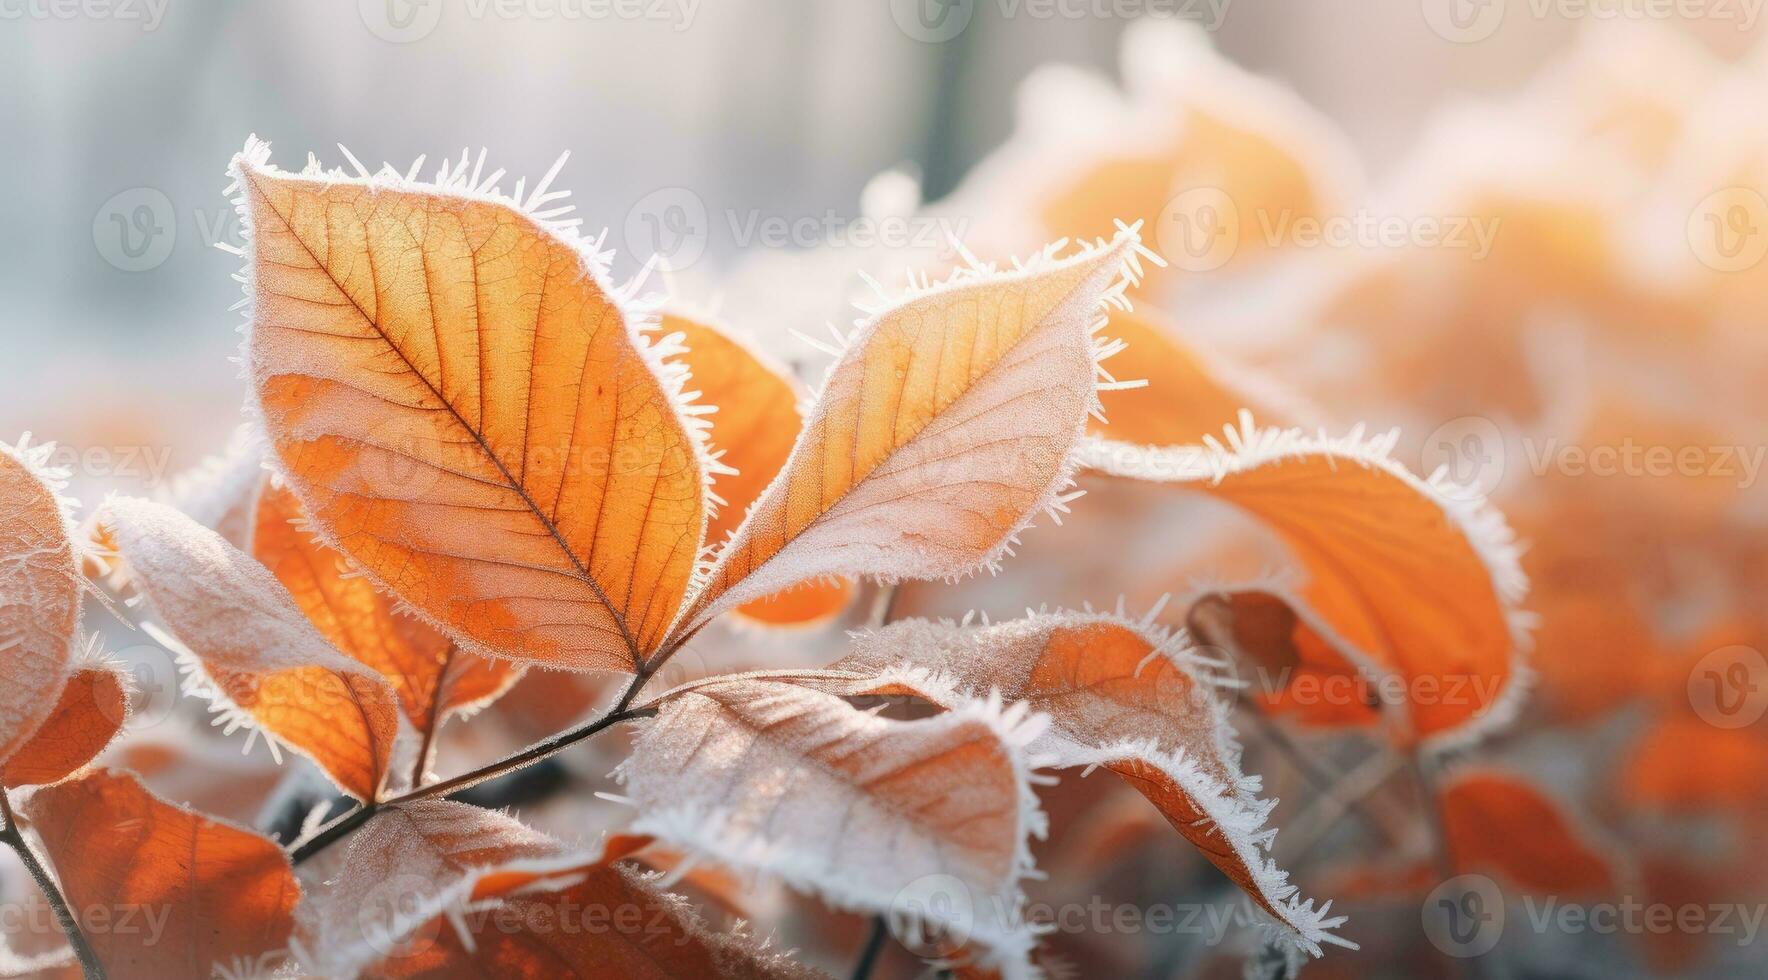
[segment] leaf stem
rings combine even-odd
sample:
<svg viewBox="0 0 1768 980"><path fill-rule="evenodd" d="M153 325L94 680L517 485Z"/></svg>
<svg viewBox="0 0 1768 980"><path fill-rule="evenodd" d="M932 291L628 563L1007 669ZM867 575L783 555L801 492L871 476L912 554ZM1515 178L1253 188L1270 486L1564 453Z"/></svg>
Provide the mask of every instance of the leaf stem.
<svg viewBox="0 0 1768 980"><path fill-rule="evenodd" d="M0 840L13 849L42 892L52 908L61 929L77 957L87 980L105 980L106 972L95 951L88 942L59 887L39 860L23 835L4 788L0 788L0 816L4 816L5 826L0 831Z"/></svg>

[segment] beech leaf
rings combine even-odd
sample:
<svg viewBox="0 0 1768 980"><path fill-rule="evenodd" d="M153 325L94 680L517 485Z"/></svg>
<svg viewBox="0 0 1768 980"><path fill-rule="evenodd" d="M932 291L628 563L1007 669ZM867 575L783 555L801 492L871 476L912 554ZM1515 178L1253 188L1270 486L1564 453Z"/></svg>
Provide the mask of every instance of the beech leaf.
<svg viewBox="0 0 1768 980"><path fill-rule="evenodd" d="M48 468L53 443L32 447L27 434L16 446L0 443L0 656L6 680L0 687L0 764L23 746L54 709L74 659L83 582L70 531L70 503L59 496L68 474Z"/></svg>
<svg viewBox="0 0 1768 980"><path fill-rule="evenodd" d="M1090 439L1080 451L1086 465L1110 475L1186 487L1238 506L1279 538L1298 564L1298 581L1258 583L1258 590L1280 597L1301 621L1357 669L1403 680L1404 695L1395 706L1409 722L1398 734L1438 747L1462 743L1509 719L1520 702L1527 675L1521 659L1529 618L1517 608L1527 588L1512 534L1502 517L1474 492L1447 483L1440 474L1421 480L1389 456L1397 433L1365 440L1359 427L1342 440L1308 436L1297 430L1258 429L1244 412L1239 426L1225 429L1225 444L1212 438L1199 446L1154 448ZM1269 652L1249 658L1256 664L1282 655Z"/></svg>
<svg viewBox="0 0 1768 980"><path fill-rule="evenodd" d="M300 888L282 850L269 839L181 808L150 794L132 775L102 769L80 778L36 791L24 804L24 811L39 835L72 909L116 910L111 928L87 930L87 937L111 976L133 978L209 977L217 966L243 973L239 966L276 958L289 939ZM120 917L126 909L137 909L143 920L123 929Z"/></svg>
<svg viewBox="0 0 1768 980"><path fill-rule="evenodd" d="M696 424L678 390L683 374L640 331L646 324L605 285L607 259L541 206L563 196L540 183L523 201L501 196L462 161L423 184L396 174L287 173L268 165L269 146L254 139L233 162L239 208L250 234L248 368L278 469L327 545L336 547L446 633L502 657L558 668L633 671L659 644L697 565L707 509L707 467Z"/></svg>
<svg viewBox="0 0 1768 980"><path fill-rule="evenodd" d="M1026 267L1001 275L982 265L959 270L949 282L922 290L860 322L830 372L784 468L718 554L706 586L695 595L678 631L693 629L721 611L821 576L866 575L885 580L959 577L996 562L1037 511L1059 506L1072 474L1071 449L1097 404L1098 361L1113 348L1093 339L1106 305L1122 306L1122 292L1136 271L1138 237L1127 229L1114 241L1059 260L1050 248Z"/></svg>
<svg viewBox="0 0 1768 980"><path fill-rule="evenodd" d="M374 799L385 778L398 729L398 697L379 673L337 652L302 614L290 595L269 570L210 531L166 505L117 496L106 502L100 519L110 530L137 590L169 632L168 643L187 652L199 664L215 706L239 725L248 722L314 760L343 790L365 801Z"/></svg>

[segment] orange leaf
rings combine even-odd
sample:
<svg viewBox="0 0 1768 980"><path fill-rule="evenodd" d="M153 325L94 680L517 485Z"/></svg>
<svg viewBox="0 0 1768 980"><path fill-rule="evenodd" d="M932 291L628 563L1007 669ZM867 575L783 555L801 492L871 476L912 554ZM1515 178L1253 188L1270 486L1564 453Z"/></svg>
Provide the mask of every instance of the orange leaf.
<svg viewBox="0 0 1768 980"><path fill-rule="evenodd" d="M3 763L4 786L45 785L59 781L93 760L118 734L128 710L128 697L121 675L106 667L89 667L77 671L67 682L53 710L29 741Z"/></svg>
<svg viewBox="0 0 1768 980"><path fill-rule="evenodd" d="M136 586L172 635L165 640L175 648L184 646L202 666L217 706L255 722L267 733L313 759L347 793L371 801L384 781L398 728L398 697L386 680L373 670L338 653L300 612L286 589L263 566L210 531L164 505L119 496L108 501L100 519L110 527Z"/></svg>
<svg viewBox="0 0 1768 980"><path fill-rule="evenodd" d="M1308 437L1296 430L1257 429L1244 413L1239 428L1226 429L1227 447L1210 439L1204 446L1155 449L1099 440L1087 443L1082 454L1086 464L1111 475L1184 486L1229 502L1249 513L1284 543L1302 572L1293 590L1284 582L1260 584L1259 589L1283 599L1306 626L1355 667L1401 680L1398 705L1411 724L1401 735L1436 742L1469 738L1506 719L1520 699L1518 650L1525 633L1517 606L1527 588L1509 529L1476 493L1435 480L1419 480L1388 456L1396 434L1364 441L1359 428L1343 440Z"/></svg>
<svg viewBox="0 0 1768 980"><path fill-rule="evenodd" d="M1250 694L1264 711L1317 727L1367 727L1380 723L1380 700L1368 678L1310 627L1283 598L1263 592L1250 590L1206 594L1193 602L1186 623L1193 636L1207 645L1226 651L1257 668L1260 682L1251 684Z"/></svg>
<svg viewBox="0 0 1768 980"><path fill-rule="evenodd" d="M676 391L682 372L667 368L605 285L603 260L567 232L465 178L464 161L437 185L410 183L388 172L378 177L284 173L268 165L268 145L253 140L233 164L252 231L248 362L279 469L322 538L455 637L512 659L554 667L632 671L660 643L693 574L705 522L707 489L701 448ZM554 200L542 181L525 204Z"/></svg>
<svg viewBox="0 0 1768 980"><path fill-rule="evenodd" d="M1615 874L1599 846L1578 830L1562 806L1520 778L1499 772L1476 770L1457 774L1442 788L1440 804L1448 849L1458 871L1497 870L1520 886L1545 894L1606 894L1615 887Z"/></svg>
<svg viewBox="0 0 1768 980"><path fill-rule="evenodd" d="M759 870L841 907L873 913L954 914L953 901L975 911L969 935L1009 961L1029 953L1031 937L1012 913L1024 902L1017 880L1029 870L1028 838L1043 831L1020 747L1033 732L1021 711L1003 714L998 703L970 705L937 717L902 722L855 709L838 697L789 683L740 677L709 682L677 694L642 731L631 756L617 771L640 810L630 830L735 868ZM932 883L947 891L925 895L914 890Z"/></svg>
<svg viewBox="0 0 1768 980"><path fill-rule="evenodd" d="M818 577L865 574L885 579L958 577L995 561L1036 511L1051 506L1070 477L1070 451L1095 403L1096 351L1092 334L1102 302L1116 302L1135 261L1136 237L1127 231L1114 243L1057 261L1047 253L1026 270L1002 276L961 269L954 279L864 320L832 369L788 462L717 557L706 587L695 595L678 631L693 629L721 611Z"/></svg>
<svg viewBox="0 0 1768 980"><path fill-rule="evenodd" d="M1749 727L1721 728L1699 717L1670 717L1654 721L1628 750L1620 774L1620 796L1629 806L1696 815L1729 812L1741 815L1759 815L1768 801L1768 738Z"/></svg>
<svg viewBox="0 0 1768 980"><path fill-rule="evenodd" d="M53 710L72 663L79 618L82 578L71 539L66 505L58 495L67 474L47 469L53 443L31 448L26 435L15 447L0 443L0 652L7 680L0 687L0 764L22 747Z"/></svg>
<svg viewBox="0 0 1768 980"><path fill-rule="evenodd" d="M1209 664L1196 659L1161 630L1146 623L1107 615L1039 614L1024 619L978 628L915 620L893 624L856 642L853 654L829 669L856 679L831 685L844 694L912 693L949 708L990 692L1048 714L1051 726L1028 750L1060 767L1104 767L1118 774L1156 805L1171 824L1294 938L1296 945L1318 956L1321 942L1345 943L1330 931L1343 922L1297 897L1295 888L1264 854L1276 831L1261 829L1271 805L1256 799L1238 765L1238 753L1226 721L1226 706L1214 696Z"/></svg>
<svg viewBox="0 0 1768 980"><path fill-rule="evenodd" d="M452 640L411 616L396 613L394 600L363 576L346 573L341 555L324 547L293 523L302 517L298 503L289 491L266 480L258 498L252 538L252 553L276 575L307 619L340 651L379 672L392 683L406 715L420 734L434 732L451 713L474 710L501 695L519 676L520 668L508 661L488 659L461 650Z"/></svg>
<svg viewBox="0 0 1768 980"><path fill-rule="evenodd" d="M160 921L146 920L137 929L89 928L86 933L111 977L165 978L209 976L214 965L229 966L281 950L288 941L300 888L281 849L264 837L204 817L155 797L130 775L104 770L37 791L23 806L40 837L72 909L138 909Z"/></svg>
<svg viewBox="0 0 1768 980"><path fill-rule="evenodd" d="M1192 445L1223 430L1244 410L1282 425L1298 425L1311 411L1271 388L1268 383L1219 360L1185 339L1156 312L1139 303L1135 311L1113 310L1105 331L1126 346L1111 359L1112 374L1120 378L1147 381L1145 387L1100 392L1104 421L1093 421L1088 430L1104 438L1149 445Z"/></svg>
<svg viewBox="0 0 1768 980"><path fill-rule="evenodd" d="M718 409L709 419L709 438L722 455L719 462L736 471L721 478L717 490L724 503L708 522L706 542L721 546L787 461L802 425L797 405L803 395L793 376L709 320L673 311L662 316L662 333L683 333L686 350L681 359L687 367L700 402ZM851 583L821 581L743 605L736 611L744 618L770 625L806 625L830 619L845 608L851 596Z"/></svg>

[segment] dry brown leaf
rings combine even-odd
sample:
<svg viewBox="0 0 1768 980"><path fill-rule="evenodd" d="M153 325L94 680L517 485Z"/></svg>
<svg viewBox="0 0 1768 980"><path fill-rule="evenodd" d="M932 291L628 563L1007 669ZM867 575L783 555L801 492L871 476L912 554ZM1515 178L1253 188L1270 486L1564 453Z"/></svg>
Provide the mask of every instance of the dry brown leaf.
<svg viewBox="0 0 1768 980"><path fill-rule="evenodd" d="M53 443L31 448L27 435L15 447L0 442L0 653L7 680L0 688L0 764L21 748L53 710L74 658L83 580L69 530L68 506L58 495L67 475L47 468Z"/></svg>
<svg viewBox="0 0 1768 980"><path fill-rule="evenodd" d="M303 615L287 591L266 568L207 529L167 506L120 496L107 501L100 520L110 528L135 585L170 634L166 641L193 654L211 685L215 704L313 759L343 790L360 799L372 800L384 782L398 729L398 698L390 684L377 672L338 653Z"/></svg>
<svg viewBox="0 0 1768 980"><path fill-rule="evenodd" d="M1152 448L1095 440L1081 450L1087 465L1112 475L1186 487L1222 499L1246 511L1281 539L1299 567L1297 581L1258 582L1256 589L1283 598L1303 623L1354 666L1379 678L1399 678L1397 707L1408 721L1395 732L1404 741L1418 739L1440 746L1465 741L1507 720L1519 703L1524 679L1519 650L1526 638L1526 618L1517 608L1527 588L1511 533L1501 516L1471 490L1413 476L1389 456L1395 434L1365 440L1359 428L1342 440L1309 437L1296 430L1258 429L1244 413L1239 427L1226 430L1226 447L1212 439L1198 447ZM1252 657L1253 666L1280 658L1280 653Z"/></svg>
<svg viewBox="0 0 1768 980"><path fill-rule="evenodd" d="M696 568L707 510L706 469L693 424L676 392L682 372L667 367L605 284L605 258L531 209L562 196L539 187L521 204L474 184L461 164L436 184L418 184L393 175L290 174L268 165L268 145L253 140L234 162L241 211L249 220L252 323L247 344L249 367L279 469L322 538L451 634L511 659L570 669L634 670L660 643Z"/></svg>
<svg viewBox="0 0 1768 980"><path fill-rule="evenodd" d="M1029 838L1043 831L1021 746L1037 732L1022 709L1003 713L998 704L970 704L937 717L901 722L858 710L836 696L777 681L740 678L707 683L675 696L642 732L631 756L618 771L640 811L631 829L735 868L761 870L844 909L929 917L973 911L968 934L1007 964L1022 963L1033 940L1014 916L1024 900L1017 882L1030 869Z"/></svg>
<svg viewBox="0 0 1768 980"><path fill-rule="evenodd" d="M396 611L396 599L380 591L368 578L347 572L341 555L325 547L295 523L303 517L292 494L267 479L259 494L250 549L289 591L299 609L338 650L379 672L393 685L406 716L419 733L432 733L452 714L476 710L500 696L520 676L520 667L509 661L485 658L462 650L451 639L416 618Z"/></svg>
<svg viewBox="0 0 1768 980"><path fill-rule="evenodd" d="M720 462L735 471L720 478L717 491L723 503L708 522L706 542L714 547L724 543L788 459L802 425L798 407L804 393L792 375L706 317L667 311L662 318L662 333L683 333L685 350L681 358L699 395L697 401L718 410L708 417L711 443L721 453ZM781 594L758 599L734 611L743 618L770 625L809 625L832 618L845 608L853 592L848 580L811 582Z"/></svg>
<svg viewBox="0 0 1768 980"><path fill-rule="evenodd" d="M1099 350L1094 341L1102 304L1122 305L1121 292L1133 272L1138 238L1127 230L1114 242L1059 261L1047 251L1026 270L999 276L974 268L861 322L831 371L784 469L720 551L705 587L694 596L677 632L690 631L720 612L805 581L835 575L867 575L885 579L958 577L996 561L1038 510L1060 503L1057 493L1070 482L1070 451L1095 405Z"/></svg>
<svg viewBox="0 0 1768 980"><path fill-rule="evenodd" d="M1300 947L1318 956L1321 943L1346 943L1332 932L1344 919L1328 917L1330 903L1315 909L1264 854L1276 832L1262 828L1272 805L1255 798L1258 781L1242 774L1225 704L1215 694L1214 664L1197 659L1173 636L1148 622L1107 615L1062 613L979 627L912 620L894 624L856 640L853 654L832 666L827 686L844 694L913 694L950 708L991 692L1049 715L1049 729L1030 745L1030 752L1058 767L1103 767L1118 774L1154 803L1179 833L1194 844Z"/></svg>
<svg viewBox="0 0 1768 980"><path fill-rule="evenodd" d="M87 936L111 977L175 980L210 976L213 968L275 961L289 939L300 890L284 852L267 838L202 816L152 796L132 775L103 770L38 791L25 802L24 811L39 835L69 903L75 909L115 910L107 929L87 929ZM142 921L123 929L121 917L131 908Z"/></svg>
<svg viewBox="0 0 1768 980"><path fill-rule="evenodd" d="M128 696L123 676L106 665L79 669L70 677L49 716L26 743L0 766L4 786L45 785L60 781L96 758L119 732L128 712Z"/></svg>

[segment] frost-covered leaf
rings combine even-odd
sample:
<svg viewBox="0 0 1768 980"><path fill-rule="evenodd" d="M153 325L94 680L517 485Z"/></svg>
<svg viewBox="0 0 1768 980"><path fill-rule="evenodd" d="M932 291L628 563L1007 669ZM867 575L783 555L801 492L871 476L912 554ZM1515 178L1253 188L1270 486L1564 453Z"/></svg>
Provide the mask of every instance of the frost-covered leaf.
<svg viewBox="0 0 1768 980"><path fill-rule="evenodd" d="M679 630L690 630L724 610L811 579L835 575L867 575L887 580L962 576L997 560L1038 510L1061 504L1060 492L1071 480L1071 450L1096 402L1098 360L1105 350L1093 339L1105 304L1122 305L1121 291L1134 273L1138 238L1127 230L1115 241L1060 260L1047 251L1028 267L1004 275L970 268L861 322L825 381L789 461L718 555L706 586L694 596Z"/></svg>
<svg viewBox="0 0 1768 980"><path fill-rule="evenodd" d="M792 375L709 318L673 310L662 315L662 334L682 333L685 350L680 360L688 369L698 402L717 409L708 417L709 437L722 465L734 471L721 476L717 488L720 505L708 522L706 541L714 546L724 543L788 459L803 423L798 407L805 395ZM845 608L852 595L851 583L845 579L812 581L776 596L762 598L738 608L735 613L746 619L772 625L807 625L831 618Z"/></svg>
<svg viewBox="0 0 1768 980"><path fill-rule="evenodd" d="M1614 850L1596 841L1590 831L1581 829L1565 807L1519 776L1492 769L1473 769L1446 779L1439 797L1446 846L1458 872L1495 871L1535 894L1576 895L1608 895L1616 887L1617 875L1607 855Z"/></svg>
<svg viewBox="0 0 1768 980"><path fill-rule="evenodd" d="M1150 445L1193 445L1231 425L1243 410L1283 425L1296 425L1315 412L1258 376L1230 364L1201 347L1184 339L1163 315L1138 302L1136 310L1112 310L1105 332L1125 346L1109 362L1115 377L1146 382L1145 386L1100 392L1105 421L1095 420L1088 428L1093 434L1119 441Z"/></svg>
<svg viewBox="0 0 1768 980"><path fill-rule="evenodd" d="M1342 440L1306 436L1298 430L1257 429L1245 413L1239 426L1225 429L1226 445L1211 438L1201 446L1154 448L1090 439L1080 451L1085 465L1112 475L1181 486L1224 500L1247 512L1282 541L1298 565L1297 581L1260 583L1258 590L1283 598L1301 621L1351 664L1375 675L1399 677L1404 695L1395 706L1408 719L1411 736L1439 745L1465 740L1505 720L1520 702L1525 670L1519 658L1527 619L1517 608L1527 588L1510 530L1500 515L1469 489L1415 477L1389 456L1396 434L1365 440L1359 428ZM1253 655L1253 663L1272 662L1281 654Z"/></svg>
<svg viewBox="0 0 1768 980"><path fill-rule="evenodd" d="M378 814L352 837L339 877L315 895L304 917L299 945L307 968L319 974L388 977L481 975L502 977L603 976L662 978L807 976L783 955L742 935L711 932L682 900L663 891L648 877L616 863L647 843L643 837L622 836L610 839L598 856L572 849L506 815L459 803L423 801Z"/></svg>
<svg viewBox="0 0 1768 980"><path fill-rule="evenodd" d="M35 792L23 805L72 908L112 910L111 928L87 930L87 936L111 977L209 977L213 968L273 955L287 944L300 889L282 849L266 838L178 807L151 794L132 775L103 770ZM135 926L122 929L124 910L134 910Z"/></svg>
<svg viewBox="0 0 1768 980"><path fill-rule="evenodd" d="M192 654L209 684L216 706L236 714L235 722L250 721L275 739L312 758L343 790L363 800L372 800L384 781L398 728L398 698L390 684L373 670L337 652L305 617L271 571L212 532L167 506L119 496L106 502L100 520L109 528L136 587L171 635L166 640Z"/></svg>
<svg viewBox="0 0 1768 980"><path fill-rule="evenodd" d="M60 781L93 760L118 735L128 711L128 694L123 676L111 665L95 665L76 670L68 680L51 712L31 738L0 766L4 786L44 785Z"/></svg>
<svg viewBox="0 0 1768 980"><path fill-rule="evenodd" d="M1264 854L1276 832L1262 827L1273 804L1256 799L1259 780L1242 774L1225 703L1215 693L1214 666L1191 655L1179 640L1147 622L1100 614L1038 614L1019 620L981 627L917 620L900 622L858 639L850 656L832 666L826 688L846 694L913 694L950 708L990 692L1047 714L1051 723L1029 750L1059 767L1103 767L1115 772L1154 803L1177 831L1193 843L1300 947L1319 956L1321 943L1344 943L1330 931L1344 920L1301 900L1282 872Z"/></svg>
<svg viewBox="0 0 1768 980"><path fill-rule="evenodd" d="M563 196L540 185L523 201L502 197L462 161L431 184L414 183L388 170L374 176L281 172L268 164L268 146L255 140L234 161L241 212L250 231L248 367L279 470L323 539L454 637L518 661L575 669L633 670L659 644L696 569L707 509L706 469L695 425L677 391L682 376L640 332L641 322L605 286L606 258L538 207Z"/></svg>
<svg viewBox="0 0 1768 980"><path fill-rule="evenodd" d="M263 446L249 425L242 424L234 431L222 453L209 456L174 477L160 500L218 534L235 547L246 550L252 535L254 506L264 477Z"/></svg>
<svg viewBox="0 0 1768 980"><path fill-rule="evenodd" d="M1381 723L1380 700L1362 672L1298 614L1290 599L1255 589L1209 592L1193 600L1187 612L1187 628L1198 641L1236 656L1240 662L1256 668L1257 679L1248 694L1262 710L1306 725L1325 728L1367 728Z"/></svg>
<svg viewBox="0 0 1768 980"><path fill-rule="evenodd" d="M1044 832L1022 747L1040 728L1020 710L1003 713L998 704L973 703L933 718L902 722L855 709L834 695L772 680L740 679L711 682L675 696L642 732L631 757L618 771L640 812L631 829L736 868L760 870L845 909L921 916L947 929L961 926L1009 969L1023 963L1033 939L1018 918L1023 900L1018 880L1030 870L1029 839Z"/></svg>
<svg viewBox="0 0 1768 980"><path fill-rule="evenodd" d="M338 650L381 673L392 684L407 718L419 733L433 733L452 713L473 711L500 696L520 676L520 668L510 661L485 658L462 650L454 641L416 618L397 611L395 598L379 590L369 578L349 572L341 555L322 545L298 523L304 519L291 492L266 480L257 503L251 549L288 591L301 611Z"/></svg>
<svg viewBox="0 0 1768 980"><path fill-rule="evenodd" d="M0 763L20 749L54 708L75 656L83 578L70 532L69 504L57 495L65 485L66 473L47 468L53 443L31 448L28 435L15 446L0 443L0 667L6 678L0 686Z"/></svg>

